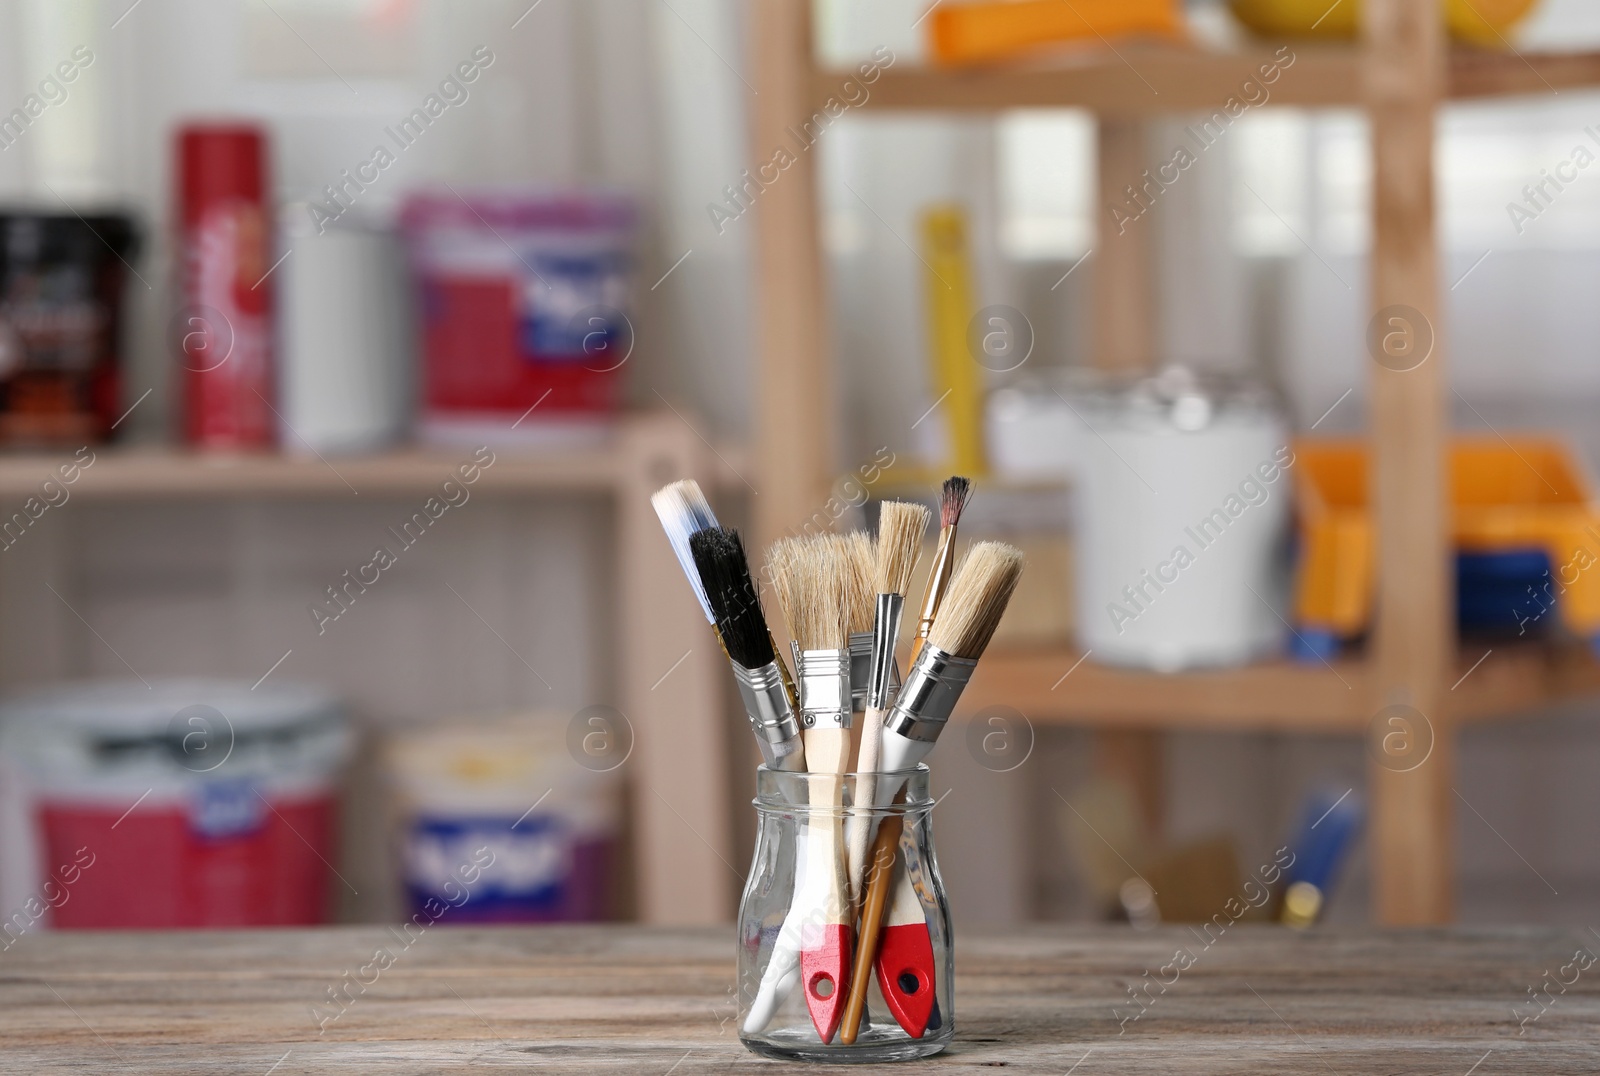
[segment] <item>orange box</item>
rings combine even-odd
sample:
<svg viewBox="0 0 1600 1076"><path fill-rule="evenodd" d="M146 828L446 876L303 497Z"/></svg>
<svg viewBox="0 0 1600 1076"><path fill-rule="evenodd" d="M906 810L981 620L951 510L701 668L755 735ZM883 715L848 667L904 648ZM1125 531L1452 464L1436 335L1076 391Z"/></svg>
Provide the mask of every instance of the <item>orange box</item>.
<svg viewBox="0 0 1600 1076"><path fill-rule="evenodd" d="M941 4L933 9L929 18L930 57L937 65L954 66L1001 62L1015 59L1039 48L1055 44L1137 34L1177 36L1182 29L1181 6L1174 0L1019 0L990 0L981 3Z"/></svg>
<svg viewBox="0 0 1600 1076"><path fill-rule="evenodd" d="M1451 533L1456 551L1484 553L1538 548L1548 556L1554 584L1559 588L1558 616L1567 629L1586 638L1600 637L1600 570L1587 570L1600 565L1600 513L1581 467L1563 444L1548 438L1455 438L1450 448ZM1344 638L1361 633L1370 619L1375 583L1375 532L1369 504L1370 453L1364 440L1315 440L1297 441L1295 468L1301 550L1295 593L1295 619L1305 627Z"/></svg>

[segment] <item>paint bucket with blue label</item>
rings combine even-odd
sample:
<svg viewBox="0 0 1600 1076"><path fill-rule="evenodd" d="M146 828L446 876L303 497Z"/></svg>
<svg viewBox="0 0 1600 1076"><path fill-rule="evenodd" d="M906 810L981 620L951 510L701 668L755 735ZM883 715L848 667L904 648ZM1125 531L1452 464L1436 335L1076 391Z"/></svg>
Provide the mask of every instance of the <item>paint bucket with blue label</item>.
<svg viewBox="0 0 1600 1076"><path fill-rule="evenodd" d="M447 922L526 922L593 921L613 917L614 859L620 824L619 772L579 764L567 748L567 717L557 714L520 714L397 734L386 743L385 762L398 829L397 860L407 915L436 913L443 906Z"/></svg>

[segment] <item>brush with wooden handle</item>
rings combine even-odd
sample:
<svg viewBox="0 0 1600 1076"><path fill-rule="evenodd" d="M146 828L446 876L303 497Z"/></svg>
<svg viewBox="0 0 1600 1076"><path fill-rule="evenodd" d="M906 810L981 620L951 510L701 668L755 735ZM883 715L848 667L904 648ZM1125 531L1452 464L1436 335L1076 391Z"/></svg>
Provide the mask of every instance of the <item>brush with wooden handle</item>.
<svg viewBox="0 0 1600 1076"><path fill-rule="evenodd" d="M873 961L859 959L859 953L865 946L865 939L876 937L882 928L890 886L879 883L880 878L886 880L894 869L896 861L896 847L903 829L903 817L894 813L883 820L878 829L878 840L874 843L872 863L861 905L858 950L858 957L855 961L840 1032L840 1042L851 1046L856 1040L865 1009L867 984Z"/></svg>
<svg viewBox="0 0 1600 1076"><path fill-rule="evenodd" d="M961 476L952 476L942 484L940 500L940 531L913 642L912 653L916 653L928 636L950 580L955 557L955 545L958 523L971 494L971 480Z"/></svg>
<svg viewBox="0 0 1600 1076"><path fill-rule="evenodd" d="M994 633L1019 580L1023 564L1021 552L1004 543L982 542L973 545L956 569L928 636L911 667L886 723L882 764L886 772L898 772L916 765L929 754ZM913 1038L921 1038L933 1009L934 966L931 942L920 903L908 882L897 890L887 923L879 936L862 935L856 953L855 978L864 977L862 963L875 966L881 992L900 1026ZM874 862L894 850L881 825L873 852ZM889 876L875 876L862 906L884 898L873 892L874 887L889 887ZM855 1030L847 1027L848 1041L853 1041Z"/></svg>
<svg viewBox="0 0 1600 1076"><path fill-rule="evenodd" d="M873 823L872 809L876 806L876 772L879 765L883 723L890 702L894 676L895 648L901 624L905 595L920 553L930 514L923 505L889 500L880 507L875 569L876 603L870 680L856 766L855 808L848 821L847 835L852 903L860 904Z"/></svg>

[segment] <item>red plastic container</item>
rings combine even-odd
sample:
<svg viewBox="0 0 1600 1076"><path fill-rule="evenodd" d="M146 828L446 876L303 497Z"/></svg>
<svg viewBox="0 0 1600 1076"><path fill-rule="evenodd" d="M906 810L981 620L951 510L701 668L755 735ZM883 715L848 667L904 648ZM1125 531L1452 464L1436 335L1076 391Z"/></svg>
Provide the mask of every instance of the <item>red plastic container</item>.
<svg viewBox="0 0 1600 1076"><path fill-rule="evenodd" d="M266 139L260 128L244 124L204 124L182 127L177 138L178 251L181 265L179 306L172 323L173 347L184 371L184 428L186 439L197 446L221 449L246 449L270 446L274 440L272 352L272 280L266 275L273 264Z"/></svg>
<svg viewBox="0 0 1600 1076"><path fill-rule="evenodd" d="M315 925L332 919L338 832L337 777L348 754L350 734L337 702L319 691L287 683L251 691L247 683L176 680L65 685L11 700L1 707L5 817L0 819L0 896L29 913L25 917L56 928L168 928ZM0 922L0 948L32 922Z"/></svg>

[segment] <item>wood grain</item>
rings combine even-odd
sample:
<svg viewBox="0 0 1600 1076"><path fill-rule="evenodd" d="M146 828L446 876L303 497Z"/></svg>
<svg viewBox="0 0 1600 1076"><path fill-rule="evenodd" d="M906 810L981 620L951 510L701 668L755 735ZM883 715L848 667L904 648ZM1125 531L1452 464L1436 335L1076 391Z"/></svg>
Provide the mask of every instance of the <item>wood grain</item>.
<svg viewBox="0 0 1600 1076"><path fill-rule="evenodd" d="M737 1041L732 1000L734 938L728 928L666 931L637 928L459 929L437 926L425 932L319 1033L310 1007L382 946L400 949L392 934L378 928L133 935L85 933L28 936L0 957L0 1011L6 1013L2 1068L7 1072L198 1073L431 1073L468 1065L568 1073L825 1072L823 1067L777 1067L746 1052ZM1207 948L1187 929L1053 928L957 937L956 1043L924 1068L947 1073L1095 1074L1244 1073L1455 1073L1573 1073L1600 1070L1600 964L1581 974L1521 1036L1513 1005L1531 1015L1527 995L1583 948L1600 954L1600 940L1586 930L1541 929L1289 932L1281 928L1237 925ZM1180 947L1195 959L1134 1021L1127 990L1171 962Z"/></svg>
<svg viewBox="0 0 1600 1076"><path fill-rule="evenodd" d="M309 455L199 453L177 449L94 447L95 460L69 488L71 498L119 499L259 497L351 497L353 487L361 495L395 496L433 493L472 453L472 448L408 448L350 456L332 455L325 461ZM496 448L496 460L473 487L472 495L513 496L542 492L566 492L602 495L612 493L624 476L627 461L618 446L639 426L660 429L659 415L648 413L620 420L614 442L590 448L545 450ZM0 456L0 498L38 496L40 485L73 458L71 451ZM720 444L710 456L707 475L719 488L744 488L742 476L755 478L743 450Z"/></svg>
<svg viewBox="0 0 1600 1076"><path fill-rule="evenodd" d="M1377 530L1377 597L1374 630L1376 704L1412 706L1432 726L1433 750L1424 763L1402 772L1374 760L1370 767L1375 914L1382 924L1444 923L1453 915L1454 733L1442 684L1455 645L1445 450L1448 425L1444 327L1438 295L1433 153L1436 113L1444 79L1443 30L1434 0L1371 0L1364 9L1368 103L1373 149L1373 239L1370 300L1373 314L1401 306L1419 339L1425 326L1433 339L1432 353L1410 370L1370 355L1373 462L1372 488Z"/></svg>
<svg viewBox="0 0 1600 1076"><path fill-rule="evenodd" d="M1056 60L953 71L898 63L870 87L871 97L858 107L874 110L920 110L984 112L1023 107L1081 107L1112 118L1157 117L1215 108L1241 93L1242 85L1276 60L1275 45L1252 45L1232 52L1180 46L1121 44L1116 51L1088 48ZM1560 89L1600 86L1600 51L1543 52L1483 50L1460 47L1449 51L1444 72L1444 91L1453 99L1475 99L1518 96L1550 96ZM1268 86L1272 104L1301 107L1358 107L1364 104L1365 71L1359 46L1298 41L1291 43L1296 62ZM812 74L811 96L819 106L854 72L821 70Z"/></svg>

